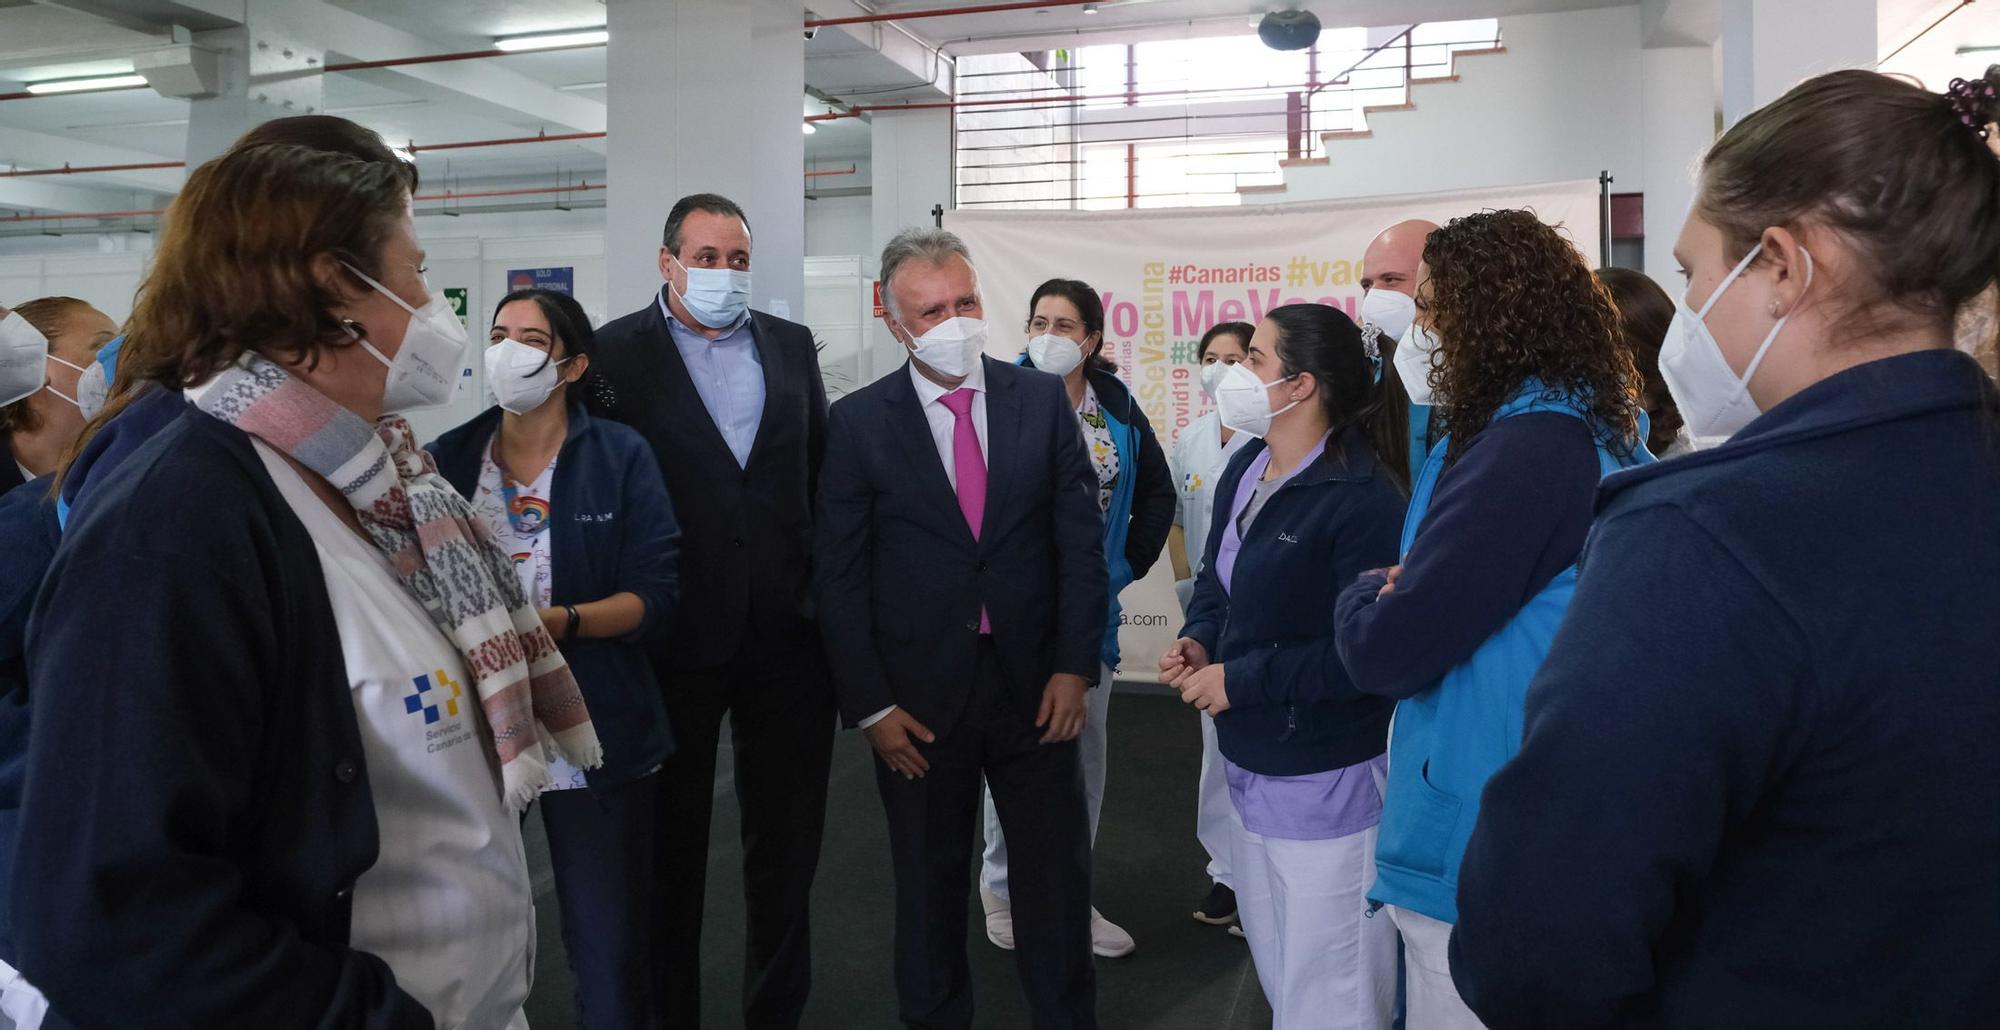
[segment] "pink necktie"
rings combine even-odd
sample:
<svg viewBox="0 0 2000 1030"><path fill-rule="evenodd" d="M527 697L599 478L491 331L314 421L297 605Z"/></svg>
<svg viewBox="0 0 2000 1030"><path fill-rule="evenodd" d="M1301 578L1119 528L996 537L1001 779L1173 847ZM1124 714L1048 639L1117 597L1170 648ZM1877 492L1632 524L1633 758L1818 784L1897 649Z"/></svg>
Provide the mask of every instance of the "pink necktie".
<svg viewBox="0 0 2000 1030"><path fill-rule="evenodd" d="M979 443L971 412L975 394L971 389L962 387L942 396L939 401L954 415L953 454L957 497L960 509L975 540L980 537L987 487L987 468ZM991 626L986 610L981 608L980 633L991 634Z"/></svg>

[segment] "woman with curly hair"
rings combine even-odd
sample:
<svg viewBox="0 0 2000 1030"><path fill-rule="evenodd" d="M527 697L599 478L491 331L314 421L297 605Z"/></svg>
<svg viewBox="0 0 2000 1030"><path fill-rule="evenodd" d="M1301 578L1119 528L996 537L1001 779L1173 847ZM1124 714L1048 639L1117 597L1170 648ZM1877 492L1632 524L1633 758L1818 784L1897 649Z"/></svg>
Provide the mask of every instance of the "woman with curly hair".
<svg viewBox="0 0 2000 1030"><path fill-rule="evenodd" d="M1727 441L1605 483L1571 614L1533 683L1519 755L1492 779L1464 860L1452 965L1466 1002L1493 1027L1987 1027L2000 1009L2000 749L2000 392L1954 344L1954 317L1976 303L2000 270L2000 167L1987 138L2000 108L2000 67L1940 94L1873 71L1845 70L1813 78L1735 124L1703 158L1698 197L1673 250L1689 281L1660 363L1694 436Z"/></svg>
<svg viewBox="0 0 2000 1030"><path fill-rule="evenodd" d="M1341 595L1336 610L1338 651L1358 691L1398 699L1371 901L1386 905L1406 944L1409 1024L1431 1030L1480 1025L1453 988L1446 951L1456 911L1457 870L1485 782L1519 747L1524 694L1570 602L1598 482L1607 471L1650 460L1641 438L1637 377L1614 304L1573 245L1531 212L1503 209L1457 219L1429 236L1419 271L1416 320L1394 359L1415 403L1432 403L1439 435L1415 484L1402 535L1400 567L1365 574Z"/></svg>

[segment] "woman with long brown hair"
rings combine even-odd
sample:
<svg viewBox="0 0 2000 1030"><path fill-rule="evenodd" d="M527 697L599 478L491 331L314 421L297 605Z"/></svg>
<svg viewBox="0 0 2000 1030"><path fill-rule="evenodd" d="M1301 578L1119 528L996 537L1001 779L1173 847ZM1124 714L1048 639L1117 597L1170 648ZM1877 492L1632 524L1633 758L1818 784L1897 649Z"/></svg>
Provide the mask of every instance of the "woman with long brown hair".
<svg viewBox="0 0 2000 1030"><path fill-rule="evenodd" d="M116 351L116 358L101 361L110 376L108 398L99 411L85 415L88 421L65 456L57 475L58 512L66 521L82 503L94 483L102 481L129 456L178 417L187 403L179 390L156 390L143 379L117 373L120 368L138 366L138 360L123 364L124 347L134 343L128 338ZM374 131L345 118L329 115L302 115L270 120L253 128L232 145L232 150L271 145L291 145L384 165L403 179L410 194L416 194L420 177L417 165L399 157Z"/></svg>
<svg viewBox="0 0 2000 1030"><path fill-rule="evenodd" d="M1640 403L1647 416L1647 447L1658 459L1674 456L1693 449L1683 434L1683 419L1662 374L1659 359L1674 317L1675 303L1649 275L1633 269L1610 267L1597 270L1597 277L1610 294L1618 310L1623 335L1643 384Z"/></svg>
<svg viewBox="0 0 2000 1030"><path fill-rule="evenodd" d="M1501 210L1456 219L1429 235L1419 272L1417 319L1393 357L1414 402L1432 404L1440 433L1414 486L1396 568L1365 574L1339 598L1339 652L1357 690L1397 699L1371 901L1385 905L1405 939L1409 1025L1430 1029L1478 1026L1453 987L1445 951L1456 913L1457 871L1486 780L1518 748L1523 695L1569 603L1599 479L1609 470L1651 459L1639 434L1638 380L1610 298L1570 242L1527 210Z"/></svg>
<svg viewBox="0 0 2000 1030"><path fill-rule="evenodd" d="M2000 264L2000 164L1988 142L2000 104L2000 67L1939 95L1893 77L1851 69L1810 79L1729 129L1702 160L1697 200L1674 249L1689 281L1660 362L1692 433L1721 443L1606 483L1571 614L1532 687L1519 756L1493 778L1464 862L1452 968L1469 1004L1494 1027L1667 1026L1988 1027L2000 1009L2000 633L2000 392L1954 344L1954 318L1994 283Z"/></svg>
<svg viewBox="0 0 2000 1030"><path fill-rule="evenodd" d="M174 421L131 455L69 524L43 588L30 647L35 723L11 885L20 970L75 1025L504 1026L516 1019L527 992L534 919L518 813L547 780L554 756L591 768L602 754L574 681L499 548L429 461L398 412L448 400L467 341L462 326L424 280L405 173L391 165L284 145L240 147L194 171L167 213L152 267L140 288L119 375L188 398Z"/></svg>

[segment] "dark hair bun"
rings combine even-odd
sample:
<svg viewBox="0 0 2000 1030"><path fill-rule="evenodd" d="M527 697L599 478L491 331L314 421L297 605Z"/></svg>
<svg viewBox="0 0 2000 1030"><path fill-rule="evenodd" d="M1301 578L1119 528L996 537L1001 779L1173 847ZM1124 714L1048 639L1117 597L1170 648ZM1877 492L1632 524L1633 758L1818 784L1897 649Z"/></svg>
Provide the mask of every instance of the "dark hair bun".
<svg viewBox="0 0 2000 1030"><path fill-rule="evenodd" d="M1945 95L1954 113L1960 122L1977 133L1981 139L1989 139L1990 127L2000 116L2000 70L2000 66L1990 66L1983 77L1973 80L1955 78L1949 83Z"/></svg>

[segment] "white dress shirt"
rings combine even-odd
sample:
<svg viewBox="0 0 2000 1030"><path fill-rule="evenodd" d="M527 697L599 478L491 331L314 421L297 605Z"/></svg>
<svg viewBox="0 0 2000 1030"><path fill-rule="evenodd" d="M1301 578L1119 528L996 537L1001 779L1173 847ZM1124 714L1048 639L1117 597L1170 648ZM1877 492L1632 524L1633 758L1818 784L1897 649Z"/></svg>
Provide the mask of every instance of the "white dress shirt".
<svg viewBox="0 0 2000 1030"><path fill-rule="evenodd" d="M933 382L922 374L913 359L908 367L920 405L929 423L934 442L948 480L955 492L957 483L954 453L955 414L941 402L941 398L951 391ZM983 459L989 452L983 358L969 372L960 387L974 391L970 412Z"/></svg>
<svg viewBox="0 0 2000 1030"><path fill-rule="evenodd" d="M909 370L921 408L925 414L942 467L953 490L957 490L957 472L955 467L954 442L956 415L940 401L950 391L926 378L913 359L909 364ZM990 455L988 439L984 362L983 357L972 368L960 386L973 391L973 400L970 411L983 460ZM860 727L865 730L882 720L897 706L891 706L879 711L860 722Z"/></svg>

